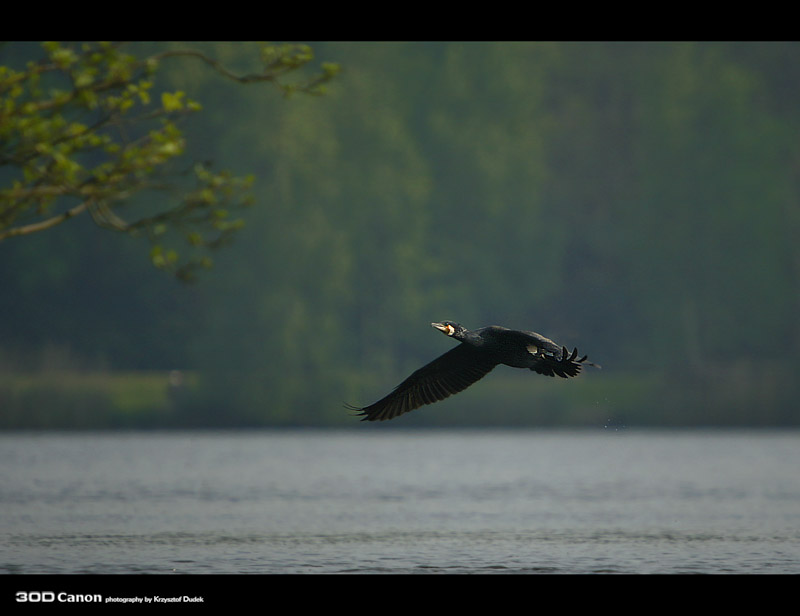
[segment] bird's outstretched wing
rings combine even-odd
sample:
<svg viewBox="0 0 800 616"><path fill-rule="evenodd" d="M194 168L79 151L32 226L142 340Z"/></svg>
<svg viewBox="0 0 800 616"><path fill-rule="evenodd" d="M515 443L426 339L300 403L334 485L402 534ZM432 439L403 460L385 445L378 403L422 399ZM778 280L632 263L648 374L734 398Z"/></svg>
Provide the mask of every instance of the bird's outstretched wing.
<svg viewBox="0 0 800 616"><path fill-rule="evenodd" d="M587 365L596 366L586 361L587 355L577 359L577 348L570 354L566 347L562 347L562 351L560 357L554 354L541 354L537 355L538 361L530 369L540 374L548 376L559 376L566 378L577 376L580 372L583 365Z"/></svg>
<svg viewBox="0 0 800 616"><path fill-rule="evenodd" d="M371 405L362 408L347 406L352 410L359 411L358 415L364 416L363 421L387 420L425 405L440 401L467 388L490 372L497 364L489 360L480 352L468 344L462 343L455 347L413 373L401 383L388 395Z"/></svg>

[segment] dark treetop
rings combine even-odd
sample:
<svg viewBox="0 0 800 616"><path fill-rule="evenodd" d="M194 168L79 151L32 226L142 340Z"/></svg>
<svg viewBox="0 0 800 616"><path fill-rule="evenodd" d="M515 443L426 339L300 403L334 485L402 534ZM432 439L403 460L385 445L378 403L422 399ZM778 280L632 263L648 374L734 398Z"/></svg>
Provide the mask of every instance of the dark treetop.
<svg viewBox="0 0 800 616"><path fill-rule="evenodd" d="M546 376L574 377L578 375L583 365L596 365L585 361L587 356L577 359L577 348L570 354L566 348L535 332L514 330L498 326L490 326L471 331L456 323L445 321L430 324L448 336L460 341L459 345L414 372L385 397L371 405L362 408L349 406L364 417L362 421L387 420L425 405L442 400L465 389L489 373L495 366L502 364L517 368L526 368Z"/></svg>

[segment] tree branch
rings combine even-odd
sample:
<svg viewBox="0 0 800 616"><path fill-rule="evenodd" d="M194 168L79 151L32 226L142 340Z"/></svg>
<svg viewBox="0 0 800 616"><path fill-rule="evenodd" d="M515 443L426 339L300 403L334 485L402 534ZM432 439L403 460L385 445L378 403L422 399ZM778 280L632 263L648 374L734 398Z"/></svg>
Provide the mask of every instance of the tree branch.
<svg viewBox="0 0 800 616"><path fill-rule="evenodd" d="M0 232L0 241L6 240L6 238L38 232L58 225L86 210L88 206L88 201L86 201L58 215L42 221L8 229Z"/></svg>
<svg viewBox="0 0 800 616"><path fill-rule="evenodd" d="M160 60L165 58L186 56L198 58L210 66L220 74L227 78L239 83L249 83L263 81L274 81L278 75L274 73L239 75L233 73L218 61L197 50L170 50L154 55L153 59Z"/></svg>

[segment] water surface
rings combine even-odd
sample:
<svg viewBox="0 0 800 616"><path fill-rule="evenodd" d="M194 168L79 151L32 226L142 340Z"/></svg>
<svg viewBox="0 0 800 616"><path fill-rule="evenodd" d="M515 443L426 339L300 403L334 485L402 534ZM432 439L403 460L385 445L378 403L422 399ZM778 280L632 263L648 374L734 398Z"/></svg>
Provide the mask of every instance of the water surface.
<svg viewBox="0 0 800 616"><path fill-rule="evenodd" d="M551 573L800 573L800 432L728 431L592 431L357 430L4 434L0 438L0 571L7 573Z"/></svg>

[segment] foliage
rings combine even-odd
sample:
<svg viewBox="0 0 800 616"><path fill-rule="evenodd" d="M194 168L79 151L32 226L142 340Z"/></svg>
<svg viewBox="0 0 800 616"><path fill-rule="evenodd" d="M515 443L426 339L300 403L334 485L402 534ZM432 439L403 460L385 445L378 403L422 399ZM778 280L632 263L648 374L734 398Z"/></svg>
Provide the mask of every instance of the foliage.
<svg viewBox="0 0 800 616"><path fill-rule="evenodd" d="M118 369L197 369L199 383L176 402L186 425L323 424L349 420L340 402L367 403L382 395L414 369L450 347L427 323L452 318L471 328L494 323L536 330L579 349L604 366L567 387L497 371L471 391L404 421L402 425L455 422L558 423L649 425L798 425L796 369L800 363L800 243L798 108L797 43L317 43L314 50L347 66L341 85L323 99L300 96L287 105L265 105L257 88L230 98L201 63L162 66L162 82L204 100L203 127L181 125L201 159L211 153L260 178L252 189L257 202L233 246L215 256L218 264L198 286L178 286L148 275L129 258L134 249L78 226L45 242L0 243L0 341L10 358L51 343L69 347L75 355ZM248 75L245 46L208 42L201 51Z"/></svg>
<svg viewBox="0 0 800 616"><path fill-rule="evenodd" d="M323 73L305 82L285 82L283 77L307 64L314 57L308 46L268 45L261 46L262 72L238 76L211 57L195 50L170 50L140 58L125 51L125 45L113 43L68 44L49 42L42 44L43 59L27 61L22 69L0 66L0 165L4 187L0 189L0 239L42 232L86 212L99 227L148 237L152 245L150 256L155 267L174 271L180 279L190 279L195 268L210 266L208 251L225 244L244 222L233 213L252 202L251 189L254 177L237 177L226 171L214 172L208 163L197 162L181 168L175 164L188 148L179 121L200 111L202 106L181 90L154 92L154 84L163 63L171 58L191 58L205 63L224 76L239 83L272 82L287 96L298 91L319 95L338 69L334 64L323 64ZM179 254L175 247L164 247L165 234L171 230L181 234L190 248L203 250L201 256Z"/></svg>

